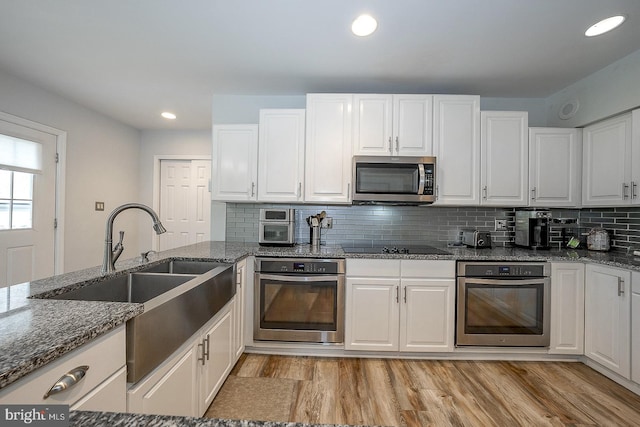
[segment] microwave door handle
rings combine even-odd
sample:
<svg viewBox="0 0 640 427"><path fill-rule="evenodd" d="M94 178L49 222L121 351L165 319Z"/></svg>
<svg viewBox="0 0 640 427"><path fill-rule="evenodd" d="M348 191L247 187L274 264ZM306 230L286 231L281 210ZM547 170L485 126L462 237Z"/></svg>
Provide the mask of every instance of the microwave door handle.
<svg viewBox="0 0 640 427"><path fill-rule="evenodd" d="M425 186L426 176L424 166L423 164L418 164L419 177L418 190L418 195L423 195Z"/></svg>

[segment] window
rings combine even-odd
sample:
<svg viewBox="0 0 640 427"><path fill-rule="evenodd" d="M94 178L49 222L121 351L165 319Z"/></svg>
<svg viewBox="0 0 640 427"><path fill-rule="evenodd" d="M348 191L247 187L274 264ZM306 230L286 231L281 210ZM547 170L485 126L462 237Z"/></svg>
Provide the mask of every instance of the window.
<svg viewBox="0 0 640 427"><path fill-rule="evenodd" d="M0 230L23 229L27 229L32 227L33 219L33 187L34 175L30 173L5 170L0 170Z"/></svg>

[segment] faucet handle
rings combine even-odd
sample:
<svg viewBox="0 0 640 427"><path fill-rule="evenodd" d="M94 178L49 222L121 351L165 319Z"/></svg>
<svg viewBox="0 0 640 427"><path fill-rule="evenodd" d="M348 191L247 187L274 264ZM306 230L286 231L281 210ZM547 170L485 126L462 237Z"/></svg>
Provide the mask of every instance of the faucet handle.
<svg viewBox="0 0 640 427"><path fill-rule="evenodd" d="M120 231L119 234L119 241L115 246L113 249L115 251L123 247L123 241L125 232L124 231Z"/></svg>
<svg viewBox="0 0 640 427"><path fill-rule="evenodd" d="M141 263L144 263L149 262L149 255L154 254L158 253L157 252L153 250L148 250L150 251L142 252L141 255Z"/></svg>

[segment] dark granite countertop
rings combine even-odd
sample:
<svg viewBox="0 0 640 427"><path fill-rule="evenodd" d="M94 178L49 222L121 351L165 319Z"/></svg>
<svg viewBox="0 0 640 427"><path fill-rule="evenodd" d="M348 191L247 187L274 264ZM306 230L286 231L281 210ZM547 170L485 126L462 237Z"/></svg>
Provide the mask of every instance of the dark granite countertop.
<svg viewBox="0 0 640 427"><path fill-rule="evenodd" d="M224 427L314 427L331 426L324 424L312 424L288 422L258 421L218 419L171 416L128 414L98 412L76 411L70 414L70 427L98 426L121 427ZM338 425L330 425L336 427L341 427Z"/></svg>
<svg viewBox="0 0 640 427"><path fill-rule="evenodd" d="M49 278L0 289L0 388L5 387L25 375L121 324L143 312L143 304L36 299L27 297L40 294L51 295L101 279L99 266L64 274ZM534 261L564 261L587 262L640 271L640 258L612 252L603 253L580 250L531 250L519 248L503 248L477 249L439 245L450 255L362 254L346 254L340 246L323 246L315 250L309 245L299 245L292 247L265 247L252 243L205 242L162 252L152 256L148 265L168 259L192 259L211 260L233 263L250 256L337 258L415 259ZM138 259L129 259L118 262L116 275L144 267Z"/></svg>

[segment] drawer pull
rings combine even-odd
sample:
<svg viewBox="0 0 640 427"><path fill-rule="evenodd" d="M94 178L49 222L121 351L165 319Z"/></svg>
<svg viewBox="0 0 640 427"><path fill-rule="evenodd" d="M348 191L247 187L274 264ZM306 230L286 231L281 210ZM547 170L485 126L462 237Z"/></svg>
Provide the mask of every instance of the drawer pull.
<svg viewBox="0 0 640 427"><path fill-rule="evenodd" d="M70 388L76 384L85 377L86 373L90 366L83 365L77 367L65 374L47 391L43 397L43 399L47 399L50 396L64 391Z"/></svg>

